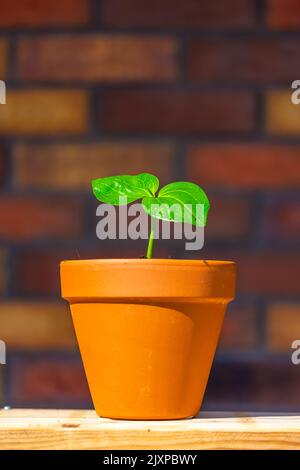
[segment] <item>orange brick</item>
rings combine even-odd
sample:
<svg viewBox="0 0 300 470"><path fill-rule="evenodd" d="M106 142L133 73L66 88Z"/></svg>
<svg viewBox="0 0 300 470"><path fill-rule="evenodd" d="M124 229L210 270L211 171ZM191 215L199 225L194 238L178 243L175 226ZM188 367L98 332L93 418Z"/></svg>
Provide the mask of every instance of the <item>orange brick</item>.
<svg viewBox="0 0 300 470"><path fill-rule="evenodd" d="M48 349L63 349L76 348L76 341L68 305L62 302L47 302L19 301L3 302L0 303L0 325L1 339L6 342L10 349Z"/></svg>
<svg viewBox="0 0 300 470"><path fill-rule="evenodd" d="M225 316L224 323L222 329L219 347L222 351L236 350L246 350L253 349L258 346L257 329L257 313L254 306L248 306L238 307L233 304L229 306L228 311Z"/></svg>
<svg viewBox="0 0 300 470"><path fill-rule="evenodd" d="M267 0L267 22L268 26L274 29L279 30L298 30L300 26L300 5L299 0Z"/></svg>
<svg viewBox="0 0 300 470"><path fill-rule="evenodd" d="M177 50L177 45L174 39L164 37L146 36L119 35L107 36L92 35L84 36L57 36L22 38L19 44L17 58L20 77L26 80L48 80L61 81L68 80L101 81L105 82L116 81L136 81L169 80L175 78L177 74L176 56Z"/></svg>
<svg viewBox="0 0 300 470"><path fill-rule="evenodd" d="M117 173L128 173L151 172L155 174L164 182L168 182L173 177L173 146L169 143L156 144L143 142L137 143L110 143L84 144L36 145L24 144L18 144L14 150L14 186L25 188L74 189L85 189L90 191L91 180L97 177L102 177Z"/></svg>
<svg viewBox="0 0 300 470"><path fill-rule="evenodd" d="M7 260L6 253L2 250L0 250L0 293L4 293L4 292L6 288L7 280Z"/></svg>
<svg viewBox="0 0 300 470"><path fill-rule="evenodd" d="M0 197L0 217L1 221L0 230L0 238L12 241L22 241L26 240L30 241L43 238L47 239L58 238L67 238L78 237L82 231L84 212L84 207L83 202L78 198L54 197L32 197L15 195L13 196L4 196Z"/></svg>
<svg viewBox="0 0 300 470"><path fill-rule="evenodd" d="M0 27L35 27L42 28L46 26L62 26L83 25L87 23L89 16L89 4L88 0L76 0L75 4L73 0L51 0L51 2L40 0L11 0L1 0L1 4Z"/></svg>
<svg viewBox="0 0 300 470"><path fill-rule="evenodd" d="M221 144L193 145L188 149L187 162L188 177L203 183L208 186L224 187L231 188L258 188L256 189L298 187L300 183L300 147L296 146L265 144L241 143L219 143Z"/></svg>
<svg viewBox="0 0 300 470"><path fill-rule="evenodd" d="M266 93L266 130L271 134L281 135L300 136L300 105L293 104L291 101L292 90L287 91L285 90L277 90Z"/></svg>
<svg viewBox="0 0 300 470"><path fill-rule="evenodd" d="M269 306L267 313L267 346L270 351L275 352L284 352L292 354L291 344L295 340L300 340L300 303L274 303Z"/></svg>
<svg viewBox="0 0 300 470"><path fill-rule="evenodd" d="M35 134L43 135L72 134L83 134L87 128L87 96L85 92L74 90L39 90L8 91L7 96L7 104L0 107L0 134L22 134L26 135Z"/></svg>
<svg viewBox="0 0 300 470"><path fill-rule="evenodd" d="M7 67L7 66L8 46L7 41L3 39L0 39L0 81L2 78L2 80L6 77Z"/></svg>

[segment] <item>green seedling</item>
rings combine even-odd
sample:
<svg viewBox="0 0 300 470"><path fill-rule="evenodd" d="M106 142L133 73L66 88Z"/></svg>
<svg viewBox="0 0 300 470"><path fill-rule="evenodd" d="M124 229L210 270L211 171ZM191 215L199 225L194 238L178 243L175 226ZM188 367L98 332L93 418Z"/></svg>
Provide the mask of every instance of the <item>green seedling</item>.
<svg viewBox="0 0 300 470"><path fill-rule="evenodd" d="M128 204L141 199L142 206L146 213L150 215L153 219L184 223L189 223L195 226L202 227L206 225L207 216L210 206L209 201L203 189L191 182L177 182L171 183L161 188L157 194L159 187L159 181L157 177L148 173L143 173L136 175L128 175L114 176L96 179L92 181L92 187L95 197L100 201L107 204L118 206ZM152 259L155 226L151 224L146 257ZM197 210L201 204L202 210Z"/></svg>

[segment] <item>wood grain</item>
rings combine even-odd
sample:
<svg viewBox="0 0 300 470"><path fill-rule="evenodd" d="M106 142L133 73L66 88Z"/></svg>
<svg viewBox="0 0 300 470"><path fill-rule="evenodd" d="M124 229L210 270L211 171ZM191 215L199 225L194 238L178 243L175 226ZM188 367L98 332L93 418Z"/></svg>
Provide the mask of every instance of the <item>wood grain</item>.
<svg viewBox="0 0 300 470"><path fill-rule="evenodd" d="M281 415L273 415L257 413L248 414L244 413L201 413L198 418L185 420L163 421L136 421L114 420L98 418L94 411L72 410L19 410L0 410L0 449L93 449L97 450L106 449L253 449L300 449L300 416L295 414Z"/></svg>

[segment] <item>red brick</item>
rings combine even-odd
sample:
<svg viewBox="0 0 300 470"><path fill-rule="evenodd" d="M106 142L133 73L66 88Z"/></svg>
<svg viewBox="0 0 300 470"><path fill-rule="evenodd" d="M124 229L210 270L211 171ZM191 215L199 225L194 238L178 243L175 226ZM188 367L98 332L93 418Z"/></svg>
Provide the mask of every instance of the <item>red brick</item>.
<svg viewBox="0 0 300 470"><path fill-rule="evenodd" d="M188 178L199 179L199 183L210 186L234 188L257 189L298 187L300 183L300 147L296 146L265 144L241 143L219 143L221 144L192 145L188 151L187 158Z"/></svg>
<svg viewBox="0 0 300 470"><path fill-rule="evenodd" d="M236 239L243 239L249 235L251 227L250 218L252 207L248 200L242 198L230 197L225 198L220 196L216 197L209 194L208 193L211 205L207 227L205 231L206 240L228 240L232 241Z"/></svg>
<svg viewBox="0 0 300 470"><path fill-rule="evenodd" d="M104 130L119 133L156 133L195 134L200 133L209 134L218 132L222 134L231 133L246 133L252 131L254 124L254 114L255 108L254 95L246 92L213 92L145 90L117 90L104 93L102 108L102 117Z"/></svg>
<svg viewBox="0 0 300 470"><path fill-rule="evenodd" d="M67 238L78 237L82 231L84 212L84 206L82 201L78 198L54 197L31 197L14 195L16 196L0 196L0 217L1 221L0 230L0 239L6 239L12 241L29 241L40 239Z"/></svg>
<svg viewBox="0 0 300 470"><path fill-rule="evenodd" d="M59 359L48 357L35 357L23 355L21 356L14 356L10 361L10 373L11 377L10 386L10 405L16 407L25 407L30 405L51 407L56 406L86 405L90 403L90 396L82 364L80 359L71 358Z"/></svg>
<svg viewBox="0 0 300 470"><path fill-rule="evenodd" d="M300 4L298 0L267 0L267 23L270 28L278 30L298 30L300 26Z"/></svg>
<svg viewBox="0 0 300 470"><path fill-rule="evenodd" d="M15 301L2 301L0 304L0 323L1 339L8 345L10 350L48 350L77 349L77 344L71 318L69 307L66 302L51 302L29 301L13 300Z"/></svg>
<svg viewBox="0 0 300 470"><path fill-rule="evenodd" d="M0 135L10 135L19 134L30 135L34 134L41 135L82 134L87 130L88 122L88 95L83 91L76 90L36 89L34 90L8 90L6 100L6 104L0 107Z"/></svg>
<svg viewBox="0 0 300 470"><path fill-rule="evenodd" d="M40 0L11 0L1 0L1 4L0 27L33 27L42 28L46 26L66 26L85 25L89 17L89 4L88 0L76 0L76 6L73 0L51 0L51 2Z"/></svg>
<svg viewBox="0 0 300 470"><path fill-rule="evenodd" d="M255 22L255 8L254 3L250 0L228 0L224 2L221 0L212 0L205 2L194 0L103 0L102 5L101 19L103 23L108 26L143 27L162 27L165 29L174 27L193 28L232 28L234 29L252 26Z"/></svg>
<svg viewBox="0 0 300 470"><path fill-rule="evenodd" d="M299 242L300 224L300 201L293 198L282 197L267 203L264 215L263 226L263 232L266 239L274 241Z"/></svg>
<svg viewBox="0 0 300 470"><path fill-rule="evenodd" d="M112 82L171 80L177 76L177 66L176 61L177 45L174 39L165 37L124 35L90 35L84 36L65 35L61 36L25 37L20 40L17 56L19 75L22 79L33 81L63 81L68 80Z"/></svg>
<svg viewBox="0 0 300 470"><path fill-rule="evenodd" d="M4 39L0 39L0 80L1 80L5 79L7 74L8 56L8 44L6 40ZM1 22L1 18L0 20Z"/></svg>
<svg viewBox="0 0 300 470"><path fill-rule="evenodd" d="M86 144L79 143L73 144L17 144L13 150L14 172L14 185L19 188L39 188L72 190L77 189L82 189L90 191L91 180L99 176L109 176L117 172L121 174L147 172L156 174L162 183L168 183L174 176L174 147L170 142L160 143L139 142L129 143L124 141L116 143L109 142Z"/></svg>
<svg viewBox="0 0 300 470"><path fill-rule="evenodd" d="M222 328L220 342L219 346L222 351L255 349L258 345L257 317L257 313L254 306L250 305L242 306L236 306L233 304L228 307L228 311L226 313L224 323Z"/></svg>
<svg viewBox="0 0 300 470"><path fill-rule="evenodd" d="M300 263L300 257L297 252L293 253L267 253L255 253L234 258L238 264L238 291L249 294L276 295L299 295Z"/></svg>
<svg viewBox="0 0 300 470"><path fill-rule="evenodd" d="M300 61L298 52L300 47L300 40L293 38L236 38L232 39L216 38L210 39L199 39L191 40L188 47L187 58L187 63L188 77L193 80L198 80L206 82L216 81L222 83L248 83L267 84L285 81L287 82L292 81L300 74Z"/></svg>
<svg viewBox="0 0 300 470"><path fill-rule="evenodd" d="M267 340L267 346L270 351L275 352L284 352L291 355L293 351L291 347L294 340L300 340L300 303L293 303L279 302L277 303L273 303L269 305L267 313L267 326L266 330Z"/></svg>
<svg viewBox="0 0 300 470"><path fill-rule="evenodd" d="M266 130L270 135L291 136L299 137L300 133L300 106L291 102L292 90L279 90L274 90L266 93L265 100L265 124Z"/></svg>
<svg viewBox="0 0 300 470"><path fill-rule="evenodd" d="M64 248L27 249L18 255L16 259L15 284L15 291L16 295L30 294L31 295L53 296L57 299L60 294L60 286L59 265L62 260L74 259L123 258L129 257L137 258L145 253L147 241L126 241L122 244L118 241L98 241L90 248L83 248L78 244ZM156 256L158 256L162 249L160 243L156 251ZM95 215L95 230L97 220ZM93 232L91 236L97 237Z"/></svg>
<svg viewBox="0 0 300 470"><path fill-rule="evenodd" d="M56 296L60 295L60 288L59 265L62 260L69 259L85 258L94 257L89 251L88 255L85 250L80 249L75 246L73 250L69 248L59 250L55 249L44 249L28 250L18 255L16 263L15 284L16 292L21 294L46 295L56 294L54 295ZM96 250L95 251L95 257L97 257Z"/></svg>

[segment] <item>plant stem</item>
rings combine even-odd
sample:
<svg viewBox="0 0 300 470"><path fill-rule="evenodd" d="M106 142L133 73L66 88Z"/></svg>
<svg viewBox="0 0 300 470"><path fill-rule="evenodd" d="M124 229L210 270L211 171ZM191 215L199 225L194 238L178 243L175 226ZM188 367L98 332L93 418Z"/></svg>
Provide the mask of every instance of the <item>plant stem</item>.
<svg viewBox="0 0 300 470"><path fill-rule="evenodd" d="M153 246L154 240L155 224L152 218L151 221L151 230L149 236L147 250L146 258L149 259L151 259L153 256Z"/></svg>

